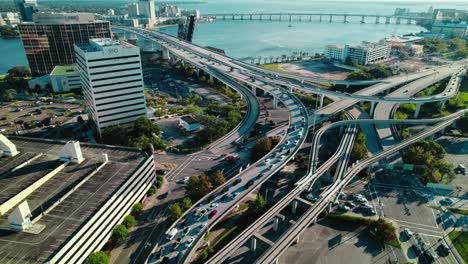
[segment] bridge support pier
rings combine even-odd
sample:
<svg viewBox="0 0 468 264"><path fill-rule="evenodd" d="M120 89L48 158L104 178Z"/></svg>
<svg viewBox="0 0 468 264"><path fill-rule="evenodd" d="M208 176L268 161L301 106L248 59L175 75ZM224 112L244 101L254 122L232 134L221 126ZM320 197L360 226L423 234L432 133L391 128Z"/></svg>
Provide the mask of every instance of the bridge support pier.
<svg viewBox="0 0 468 264"><path fill-rule="evenodd" d="M269 20L272 21L272 15L270 15Z"/></svg>
<svg viewBox="0 0 468 264"><path fill-rule="evenodd" d="M423 103L418 103L420 104L416 104L416 109L414 113L414 116L412 116L416 119L418 118L419 114L422 104Z"/></svg>
<svg viewBox="0 0 468 264"><path fill-rule="evenodd" d="M343 23L347 23L347 15L344 15L343 19Z"/></svg>
<svg viewBox="0 0 468 264"><path fill-rule="evenodd" d="M320 15L319 18L319 22L322 22L322 15Z"/></svg>
<svg viewBox="0 0 468 264"><path fill-rule="evenodd" d="M397 18L396 20L396 24L401 24L401 18Z"/></svg>
<svg viewBox="0 0 468 264"><path fill-rule="evenodd" d="M241 20L244 20L244 15L241 15Z"/></svg>
<svg viewBox="0 0 468 264"><path fill-rule="evenodd" d="M333 21L333 17L334 16L330 15L329 20L330 23L334 22Z"/></svg>
<svg viewBox="0 0 468 264"><path fill-rule="evenodd" d="M361 22L363 25L365 22L365 16L362 16L361 19L360 23Z"/></svg>
<svg viewBox="0 0 468 264"><path fill-rule="evenodd" d="M252 237L250 243L251 241L250 246L250 250L252 251L256 251L257 247L257 239L254 237Z"/></svg>
<svg viewBox="0 0 468 264"><path fill-rule="evenodd" d="M293 21L292 20L292 15L289 15L289 22Z"/></svg>
<svg viewBox="0 0 468 264"><path fill-rule="evenodd" d="M411 21L412 20L408 18L407 21L408 26L409 25L412 24Z"/></svg>
<svg viewBox="0 0 468 264"><path fill-rule="evenodd" d="M262 15L260 15L259 18L260 21L262 21Z"/></svg>
<svg viewBox="0 0 468 264"><path fill-rule="evenodd" d="M162 48L162 56L163 60L168 60L170 59L169 50L167 48L163 47Z"/></svg>
<svg viewBox="0 0 468 264"><path fill-rule="evenodd" d="M278 106L278 100L277 96L274 96L273 94L273 107L275 110Z"/></svg>
<svg viewBox="0 0 468 264"><path fill-rule="evenodd" d="M235 16L233 14L232 16L232 20L235 20Z"/></svg>
<svg viewBox="0 0 468 264"><path fill-rule="evenodd" d="M323 106L324 100L324 95L320 95L320 108L324 107Z"/></svg>
<svg viewBox="0 0 468 264"><path fill-rule="evenodd" d="M252 20L252 15L250 15L250 20Z"/></svg>
<svg viewBox="0 0 468 264"><path fill-rule="evenodd" d="M302 22L302 16L300 14L299 19L299 21Z"/></svg>
<svg viewBox="0 0 468 264"><path fill-rule="evenodd" d="M292 202L292 213L295 214L297 210L298 202L299 201L295 200Z"/></svg>
<svg viewBox="0 0 468 264"><path fill-rule="evenodd" d="M376 20L375 23L378 24L380 23L380 17L378 16L376 16Z"/></svg>
<svg viewBox="0 0 468 264"><path fill-rule="evenodd" d="M226 16L223 16L223 20L226 20Z"/></svg>
<svg viewBox="0 0 468 264"><path fill-rule="evenodd" d="M289 92L292 93L294 92L294 90L292 86L289 87Z"/></svg>
<svg viewBox="0 0 468 264"><path fill-rule="evenodd" d="M439 104L439 111L443 111L442 110L446 101L445 99L443 102L442 100Z"/></svg>
<svg viewBox="0 0 468 264"><path fill-rule="evenodd" d="M212 84L214 81L214 77L211 75L209 75L209 80Z"/></svg>
<svg viewBox="0 0 468 264"><path fill-rule="evenodd" d="M385 25L386 24L390 24L390 17L386 17Z"/></svg>
<svg viewBox="0 0 468 264"><path fill-rule="evenodd" d="M280 21L282 21L282 15L280 13L279 20Z"/></svg>
<svg viewBox="0 0 468 264"><path fill-rule="evenodd" d="M309 22L312 22L312 16L309 16Z"/></svg>
<svg viewBox="0 0 468 264"><path fill-rule="evenodd" d="M370 114L369 112L370 117L373 117L374 110L375 108L376 102L372 101L371 103Z"/></svg>
<svg viewBox="0 0 468 264"><path fill-rule="evenodd" d="M274 217L273 224L273 230L276 232L278 229L279 223L279 219L278 217Z"/></svg>

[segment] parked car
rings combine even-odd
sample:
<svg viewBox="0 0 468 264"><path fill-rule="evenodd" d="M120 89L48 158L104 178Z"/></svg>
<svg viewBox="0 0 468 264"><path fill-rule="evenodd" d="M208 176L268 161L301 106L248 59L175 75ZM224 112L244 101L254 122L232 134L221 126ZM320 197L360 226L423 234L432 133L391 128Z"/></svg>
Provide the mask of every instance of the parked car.
<svg viewBox="0 0 468 264"><path fill-rule="evenodd" d="M214 209L218 206L218 203L214 203L210 204L210 206L208 207L208 211L210 211Z"/></svg>
<svg viewBox="0 0 468 264"><path fill-rule="evenodd" d="M456 202L454 201L456 200L454 200L450 198L445 198L439 202L444 205L451 205Z"/></svg>
<svg viewBox="0 0 468 264"><path fill-rule="evenodd" d="M236 179L233 184L234 185L236 185L242 182L242 179L238 178L240 179Z"/></svg>
<svg viewBox="0 0 468 264"><path fill-rule="evenodd" d="M190 227L186 227L183 231L182 230L181 237L184 237L189 234L189 233L191 229Z"/></svg>
<svg viewBox="0 0 468 264"><path fill-rule="evenodd" d="M349 209L351 208L345 205L342 204L338 205L337 209L343 211L347 212L347 211L351 210Z"/></svg>

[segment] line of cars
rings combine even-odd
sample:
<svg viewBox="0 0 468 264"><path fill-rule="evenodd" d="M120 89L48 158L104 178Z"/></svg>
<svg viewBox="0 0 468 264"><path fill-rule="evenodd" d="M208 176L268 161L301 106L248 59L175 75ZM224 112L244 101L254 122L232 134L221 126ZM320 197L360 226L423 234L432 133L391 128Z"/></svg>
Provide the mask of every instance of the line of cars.
<svg viewBox="0 0 468 264"><path fill-rule="evenodd" d="M403 232L403 235L407 237L410 241L412 250L413 250L417 257L424 259L426 263L431 263L435 262L438 257L436 253L434 252L433 248L436 248L437 253L441 256L446 256L450 253L450 249L443 241L443 239L439 239L439 246L432 246L424 240L422 236L418 233L413 232L406 227Z"/></svg>

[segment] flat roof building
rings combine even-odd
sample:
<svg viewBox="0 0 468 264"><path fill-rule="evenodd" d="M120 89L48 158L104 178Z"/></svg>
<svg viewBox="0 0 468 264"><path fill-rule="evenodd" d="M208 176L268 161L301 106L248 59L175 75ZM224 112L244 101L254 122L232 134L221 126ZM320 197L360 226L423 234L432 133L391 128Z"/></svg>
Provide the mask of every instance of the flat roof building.
<svg viewBox="0 0 468 264"><path fill-rule="evenodd" d="M81 77L86 105L89 112L90 120L93 120L99 134L101 134L103 128L123 124L132 123L141 116L145 116L147 112L144 91L140 52L139 48L123 41L117 41L107 38L101 39L92 39L87 43L75 45L75 50Z"/></svg>
<svg viewBox="0 0 468 264"><path fill-rule="evenodd" d="M125 216L129 214L133 205L142 200L156 178L153 155L148 155L137 149L39 139L16 137L11 137L7 139L14 145L19 153L13 157L7 156L0 156L0 230L1 241L0 256L2 263L83 263L87 256L93 252L101 249L110 237L114 227L122 221Z"/></svg>
<svg viewBox="0 0 468 264"><path fill-rule="evenodd" d="M179 119L179 125L184 128L187 132L191 132L200 129L200 123L195 119L191 116L184 116L180 118Z"/></svg>
<svg viewBox="0 0 468 264"><path fill-rule="evenodd" d="M76 62L75 58L73 45L76 43L87 43L89 39L98 38L107 38L111 37L110 23L107 21L99 21L95 20L94 15L85 13L35 13L33 16L33 22L19 24L19 29L30 68L33 76L39 76L49 74L58 65L68 65Z"/></svg>
<svg viewBox="0 0 468 264"><path fill-rule="evenodd" d="M50 78L53 90L56 93L64 92L68 92L72 90L81 90L82 84L78 68L76 64L70 65L62 65L56 66L50 75Z"/></svg>
<svg viewBox="0 0 468 264"><path fill-rule="evenodd" d="M328 45L325 47L324 56L328 59L344 62L349 59L353 63L357 63L361 65L366 65L373 62L384 59L388 58L390 54L390 47L385 43L365 43L358 45L347 45L343 46L339 45Z"/></svg>

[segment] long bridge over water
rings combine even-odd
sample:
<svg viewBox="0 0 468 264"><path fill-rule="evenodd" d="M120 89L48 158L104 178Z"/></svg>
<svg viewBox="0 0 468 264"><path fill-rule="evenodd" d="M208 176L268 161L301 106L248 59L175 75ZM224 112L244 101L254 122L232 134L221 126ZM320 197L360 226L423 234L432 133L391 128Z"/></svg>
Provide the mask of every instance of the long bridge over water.
<svg viewBox="0 0 468 264"><path fill-rule="evenodd" d="M426 17L421 17L405 16L369 14L354 14L332 13L216 13L214 14L204 14L203 17L212 17L224 20L247 20L286 21L293 22L291 21L310 22L314 21L325 22L339 22L348 23L352 20L357 21L361 23L373 23L378 24L382 23L389 24L393 23L396 24L402 24L402 22L408 24L416 24L421 21L430 19Z"/></svg>

